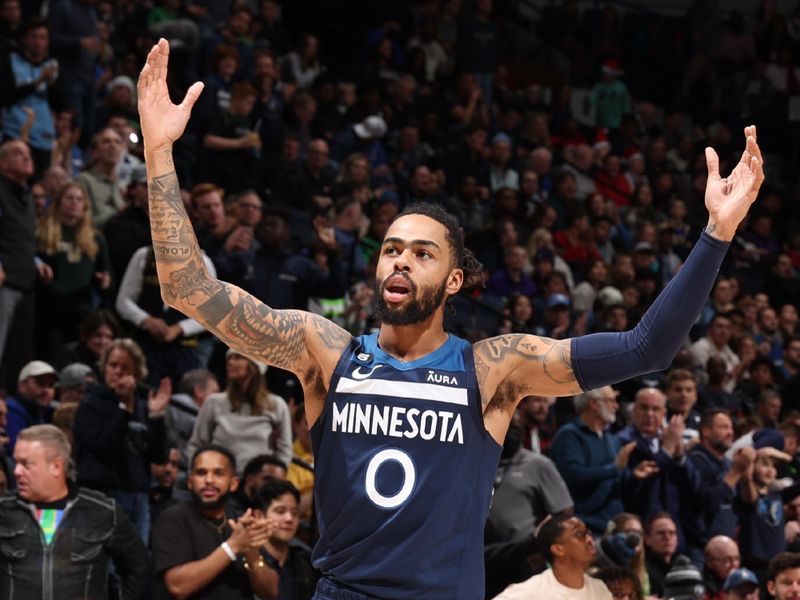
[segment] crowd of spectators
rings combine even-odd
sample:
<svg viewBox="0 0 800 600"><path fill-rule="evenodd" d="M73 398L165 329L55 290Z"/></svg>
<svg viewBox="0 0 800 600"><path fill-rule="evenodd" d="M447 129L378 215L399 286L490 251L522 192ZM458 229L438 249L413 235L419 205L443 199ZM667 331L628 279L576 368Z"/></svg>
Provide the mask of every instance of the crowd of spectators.
<svg viewBox="0 0 800 600"><path fill-rule="evenodd" d="M800 90L798 15L782 15L766 0L755 13L717 14L712 3L696 3L679 17L614 5L444 0L388 6L338 47L334 29L312 32L301 14L315 3L272 0L48 0L0 0L0 443L0 489L14 495L0 499L0 563L18 561L23 569L0 569L0 588L30 598L55 584L52 571L31 571L29 560L49 557L19 528L26 517L9 498L33 505L46 542L72 562L64 586L80 580L91 597L101 597L107 581L125 597L311 597L317 579L308 558L315 539L313 461L300 384L292 375L241 356L162 301L150 236L146 182L136 105L136 78L148 50L160 36L171 42L169 89L176 100L199 78L206 86L174 155L183 194L209 271L275 307L319 312L357 336L377 329L372 304L376 252L392 219L411 201L437 202L459 217L469 247L485 267L483 289L454 297L446 329L471 341L503 333L527 333L557 338L630 329L684 262L704 225L705 145L718 150L723 174L734 167L742 126L755 123L766 160L767 183L732 244L707 304L670 369L570 398L526 397L504 443L486 535L487 599L551 566L551 570L503 594L507 599L580 588L585 597L666 597L750 598L754 588L777 595L800 564L787 550L800 550L800 276L797 98ZM75 541L56 535L71 507Z"/></svg>

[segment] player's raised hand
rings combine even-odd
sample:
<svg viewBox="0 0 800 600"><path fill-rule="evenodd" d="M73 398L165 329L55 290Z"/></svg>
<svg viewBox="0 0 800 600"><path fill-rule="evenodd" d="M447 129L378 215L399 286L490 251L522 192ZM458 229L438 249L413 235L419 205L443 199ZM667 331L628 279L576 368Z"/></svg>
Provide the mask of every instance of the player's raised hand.
<svg viewBox="0 0 800 600"><path fill-rule="evenodd" d="M203 83L197 82L190 87L181 103L176 106L170 99L167 84L167 73L169 53L169 43L162 37L148 54L145 65L140 74L137 86L138 94L138 106L143 137L145 148L151 150L169 146L182 135L188 121L191 110L203 88Z"/></svg>
<svg viewBox="0 0 800 600"><path fill-rule="evenodd" d="M719 159L715 151L709 147L705 149L708 171L708 177L705 194L705 202L709 215L709 226L707 230L712 236L724 241L732 240L738 226L755 200L760 187L764 180L763 161L757 141L755 126L749 126L744 129L746 145L739 162L728 177L722 178L719 172Z"/></svg>

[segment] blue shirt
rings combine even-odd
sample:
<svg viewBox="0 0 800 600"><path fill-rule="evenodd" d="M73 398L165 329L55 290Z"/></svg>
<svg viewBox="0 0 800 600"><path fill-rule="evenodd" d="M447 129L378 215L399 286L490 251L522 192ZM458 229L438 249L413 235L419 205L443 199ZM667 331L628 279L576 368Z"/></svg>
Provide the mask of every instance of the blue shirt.
<svg viewBox="0 0 800 600"><path fill-rule="evenodd" d="M605 531L608 521L624 510L621 498L621 472L614 462L620 446L616 437L606 432L602 436L593 431L580 418L564 426L556 433L550 448L550 454L567 486L574 502L576 515L581 518L592 531L598 533Z"/></svg>
<svg viewBox="0 0 800 600"><path fill-rule="evenodd" d="M384 599L480 600L484 595L483 531L490 505L493 481L501 449L485 428L470 343L452 336L434 352L409 363L397 360L379 348L376 333L356 338L343 354L332 377L324 411L310 431L315 457L315 500L321 536L312 555L314 565L323 575L362 593Z"/></svg>
<svg viewBox="0 0 800 600"><path fill-rule="evenodd" d="M13 454L13 450L17 437L22 430L30 426L50 423L52 414L52 408L41 408L35 403L21 398L17 398L9 396L6 400L8 411L6 429L7 434L9 438L9 442L6 449L9 455Z"/></svg>
<svg viewBox="0 0 800 600"><path fill-rule="evenodd" d="M738 520L734 508L735 491L723 479L732 464L727 458L720 459L711 454L704 446L698 444L691 448L687 456L699 477L699 483L692 500L682 502L682 520L689 547L701 552L708 540L717 535L724 535L735 539Z"/></svg>
<svg viewBox="0 0 800 600"><path fill-rule="evenodd" d="M623 494L626 510L642 517L645 522L658 512L665 511L671 515L678 529L679 550L683 550L685 542L680 511L682 502L686 502L699 484L699 476L692 463L684 457L676 460L661 448L660 439L648 439L632 426L628 426L618 433L620 447L632 441L636 442L636 446L630 457L623 479ZM631 472L642 461L654 461L659 469L658 473L643 480L636 479Z"/></svg>

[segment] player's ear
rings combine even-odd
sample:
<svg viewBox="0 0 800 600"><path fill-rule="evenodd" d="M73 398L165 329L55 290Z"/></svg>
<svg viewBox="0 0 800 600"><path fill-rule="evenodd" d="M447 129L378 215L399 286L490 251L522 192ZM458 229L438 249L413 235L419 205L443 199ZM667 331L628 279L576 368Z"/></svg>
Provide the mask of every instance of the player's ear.
<svg viewBox="0 0 800 600"><path fill-rule="evenodd" d="M230 490L231 493L236 492L239 486L240 480L238 476L235 476L231 479Z"/></svg>
<svg viewBox="0 0 800 600"><path fill-rule="evenodd" d="M775 596L776 588L775 582L771 580L767 580L767 589L768 593L772 596Z"/></svg>
<svg viewBox="0 0 800 600"><path fill-rule="evenodd" d="M447 280L446 287L447 296L455 295L462 287L464 280L463 270L459 268L454 268L451 272Z"/></svg>

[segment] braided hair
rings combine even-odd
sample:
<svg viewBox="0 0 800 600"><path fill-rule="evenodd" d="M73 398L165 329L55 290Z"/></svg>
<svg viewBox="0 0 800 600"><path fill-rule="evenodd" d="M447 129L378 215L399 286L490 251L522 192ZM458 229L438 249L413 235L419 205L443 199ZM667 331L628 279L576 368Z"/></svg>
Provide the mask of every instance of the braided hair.
<svg viewBox="0 0 800 600"><path fill-rule="evenodd" d="M446 231L446 237L451 247L451 257L455 266L463 271L464 276L462 289L468 291L484 284L482 276L483 266L467 248L465 248L463 231L457 218L439 204L431 202L412 202L396 217L418 214L431 218L444 226Z"/></svg>

